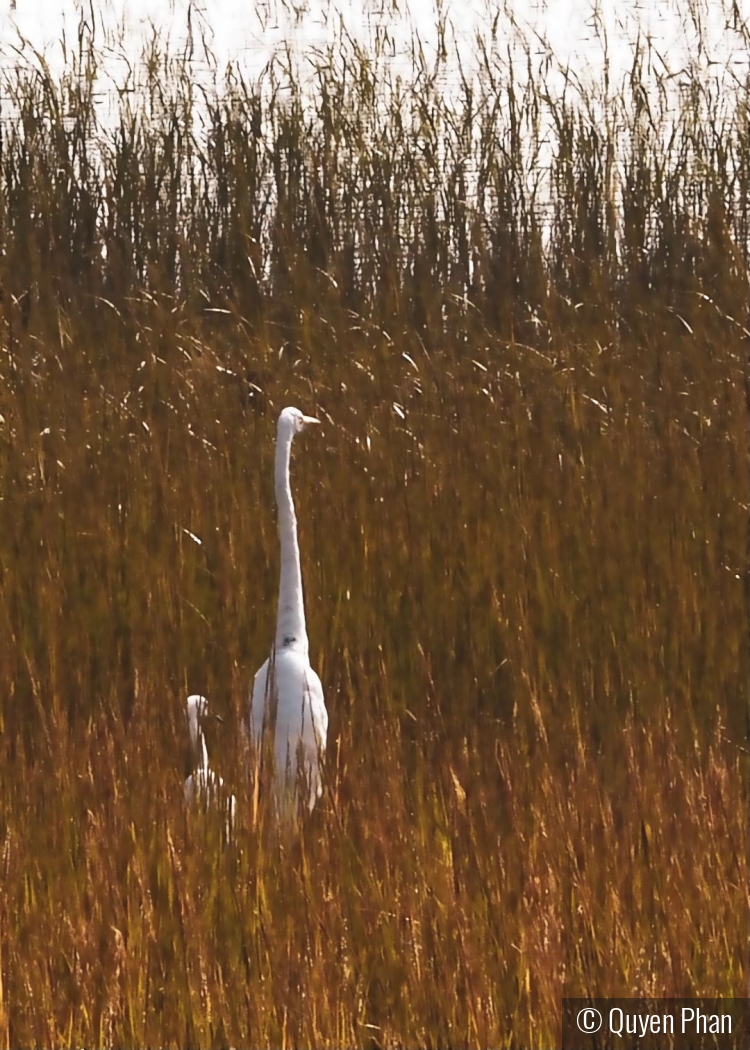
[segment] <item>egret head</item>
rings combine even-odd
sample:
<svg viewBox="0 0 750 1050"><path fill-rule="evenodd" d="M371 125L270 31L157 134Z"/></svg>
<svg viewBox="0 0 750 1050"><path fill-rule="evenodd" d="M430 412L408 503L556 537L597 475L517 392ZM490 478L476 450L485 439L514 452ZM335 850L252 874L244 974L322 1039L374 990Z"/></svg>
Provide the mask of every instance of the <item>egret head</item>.
<svg viewBox="0 0 750 1050"><path fill-rule="evenodd" d="M187 705L188 721L191 741L194 748L198 748L199 744L199 739L201 731L200 722L205 716L207 712L207 701L204 696L197 694L193 694L187 697Z"/></svg>
<svg viewBox="0 0 750 1050"><path fill-rule="evenodd" d="M320 421L316 418L304 415L299 409L292 407L288 407L283 409L279 416L278 425L278 433L280 437L283 434L291 434L292 436L303 431L308 425L319 425Z"/></svg>

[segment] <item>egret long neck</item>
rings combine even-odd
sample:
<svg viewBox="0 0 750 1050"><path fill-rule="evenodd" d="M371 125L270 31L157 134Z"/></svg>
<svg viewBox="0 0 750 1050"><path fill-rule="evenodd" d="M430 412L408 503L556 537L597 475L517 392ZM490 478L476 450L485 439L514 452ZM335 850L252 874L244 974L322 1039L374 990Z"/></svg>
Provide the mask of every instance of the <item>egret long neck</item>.
<svg viewBox="0 0 750 1050"><path fill-rule="evenodd" d="M200 767L204 772L207 775L209 767L205 737L205 735L201 732L200 744L201 744L200 760L201 764Z"/></svg>
<svg viewBox="0 0 750 1050"><path fill-rule="evenodd" d="M293 434L289 432L278 436L276 449L275 470L275 490L278 512L280 540L280 579L278 613L275 643L276 650L291 645L307 653L308 647L304 608L300 559L296 519L290 484L290 455Z"/></svg>

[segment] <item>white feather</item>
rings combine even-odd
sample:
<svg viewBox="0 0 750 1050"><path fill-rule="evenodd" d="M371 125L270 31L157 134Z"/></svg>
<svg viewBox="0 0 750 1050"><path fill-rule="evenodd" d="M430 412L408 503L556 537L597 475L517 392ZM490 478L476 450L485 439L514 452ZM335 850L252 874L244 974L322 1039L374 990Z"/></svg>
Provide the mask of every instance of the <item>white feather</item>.
<svg viewBox="0 0 750 1050"><path fill-rule="evenodd" d="M223 779L209 765L206 742L201 723L207 714L208 708L206 697L193 693L187 699L188 722L193 756L195 765L193 772L185 779L184 789L186 801L190 805L200 805L206 808L215 805L221 805L225 798ZM226 798L227 820L227 830L230 831L234 823L236 803L235 796L231 794Z"/></svg>
<svg viewBox="0 0 750 1050"><path fill-rule="evenodd" d="M275 489L278 512L281 555L279 597L276 631L272 654L255 676L250 705L250 728L256 748L261 749L265 733L272 734L277 788L286 802L292 801L301 775L309 786L308 808L312 809L322 790L320 767L327 740L328 718L321 681L309 662L296 518L290 484L289 469L292 439L306 427L318 421L293 408L285 408L278 420L275 468Z"/></svg>

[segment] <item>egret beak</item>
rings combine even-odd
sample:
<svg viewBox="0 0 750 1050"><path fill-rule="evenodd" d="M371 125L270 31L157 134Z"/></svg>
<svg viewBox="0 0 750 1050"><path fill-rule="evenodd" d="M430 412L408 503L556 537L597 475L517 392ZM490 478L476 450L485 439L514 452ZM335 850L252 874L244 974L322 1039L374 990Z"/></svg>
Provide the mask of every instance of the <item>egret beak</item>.
<svg viewBox="0 0 750 1050"><path fill-rule="evenodd" d="M304 414L302 418L305 426L310 425L321 425L321 421L314 417L304 416Z"/></svg>

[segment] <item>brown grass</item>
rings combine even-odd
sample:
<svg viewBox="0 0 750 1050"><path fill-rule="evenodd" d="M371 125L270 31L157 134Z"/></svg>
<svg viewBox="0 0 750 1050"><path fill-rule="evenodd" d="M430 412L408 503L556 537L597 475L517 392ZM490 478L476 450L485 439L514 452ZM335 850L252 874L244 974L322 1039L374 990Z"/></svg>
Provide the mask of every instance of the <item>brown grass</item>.
<svg viewBox="0 0 750 1050"><path fill-rule="evenodd" d="M189 64L151 56L111 128L97 123L94 62L82 48L64 83L20 64L6 78L0 188L0 1046L556 1046L563 994L741 995L747 987L747 414L745 388L750 179L747 86L722 91L691 75L670 105L638 64L601 124L533 79L523 89L489 56L478 89L449 104L423 68L401 93L365 56L337 51L309 96L244 85L235 72L203 111L188 92ZM293 464L311 645L331 714L324 799L292 842L254 807L239 728L251 679L272 638L278 555L271 485L273 422L285 403L317 411L327 426L296 446ZM185 811L181 789L188 762L183 700L201 690L226 720L210 737L211 755L239 798L235 840L223 844L221 821ZM550 135L552 157L536 183L528 181ZM646 117L645 96L663 102Z"/></svg>

